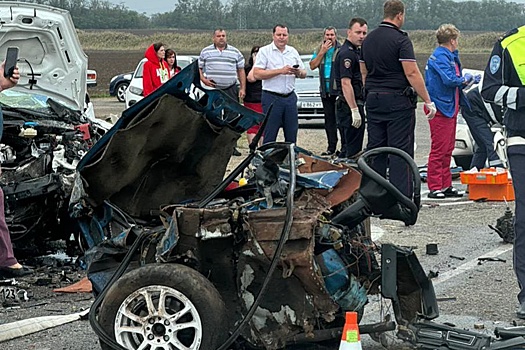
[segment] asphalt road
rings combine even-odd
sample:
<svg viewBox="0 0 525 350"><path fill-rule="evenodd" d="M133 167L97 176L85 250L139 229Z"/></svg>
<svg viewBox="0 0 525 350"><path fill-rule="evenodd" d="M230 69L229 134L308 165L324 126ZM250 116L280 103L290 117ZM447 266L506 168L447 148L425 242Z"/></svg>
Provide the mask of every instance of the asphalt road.
<svg viewBox="0 0 525 350"><path fill-rule="evenodd" d="M374 237L380 243L390 242L399 245L413 247L425 271L435 271L439 275L433 281L439 302L440 314L437 322L450 322L461 328L473 329L475 324L483 327L480 332L490 334L495 326L508 326L517 320L515 316L517 285L512 268L512 245L506 244L488 228L489 224L495 225L497 218L503 215L506 205L502 202L473 202L465 198L450 200L430 200L426 198L427 188L423 186L423 204L418 221L414 226L406 227L401 223L388 220L373 219ZM28 349L40 350L55 349L99 349L97 340L87 321L77 321L72 323L0 344L1 349L19 350ZM32 303L46 303L45 306L8 310L0 310L0 323L9 322L35 316L75 312L84 307L89 307L92 300L89 295L66 296L40 292ZM418 165L425 164L430 144L428 124L418 108L416 139L417 146L415 159ZM298 144L311 144L316 152L324 150L324 131L320 129L300 129ZM106 117L120 114L124 105L113 99L93 99L97 117ZM362 322L379 322L389 310L379 298L371 298ZM362 336L363 349L384 349L381 345L366 336ZM425 246L429 243L436 243L440 252L436 255L425 255ZM478 264L478 257L500 258L505 261L489 261ZM391 349L402 349L403 345L392 345ZM455 185L463 187L456 179ZM246 152L241 143L240 150Z"/></svg>

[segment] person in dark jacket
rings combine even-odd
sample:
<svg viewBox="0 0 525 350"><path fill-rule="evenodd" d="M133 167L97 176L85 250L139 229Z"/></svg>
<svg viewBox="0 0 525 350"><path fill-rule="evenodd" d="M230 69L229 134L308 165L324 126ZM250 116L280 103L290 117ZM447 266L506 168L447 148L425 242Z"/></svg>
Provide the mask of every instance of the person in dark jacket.
<svg viewBox="0 0 525 350"><path fill-rule="evenodd" d="M4 205L4 194L0 186L0 279L12 278L17 277L21 277L32 274L34 271L20 264L14 256L10 235L5 218ZM5 90L14 86L17 84L20 77L18 68L15 69L10 77L4 77L4 73L5 61L0 66L0 91ZM3 131L3 116L0 108L0 125L2 125L0 129L0 139L1 139Z"/></svg>
<svg viewBox="0 0 525 350"><path fill-rule="evenodd" d="M507 156L515 194L515 215L513 255L514 259L514 268L520 289L518 295L519 307L517 311L517 317L525 320L525 66L523 59L525 55L525 26L521 26L506 33L494 46L488 63L485 69L481 95L488 102L494 103L506 109L503 119L507 134Z"/></svg>
<svg viewBox="0 0 525 350"><path fill-rule="evenodd" d="M165 46L161 43L153 43L145 52L145 58L148 60L144 63L143 70L143 95L146 97L168 80L170 77L169 69L167 64L164 59L165 57Z"/></svg>
<svg viewBox="0 0 525 350"><path fill-rule="evenodd" d="M475 168L480 169L484 168L487 162L489 167L504 167L503 163L494 149L494 135L491 129L491 126L498 123L502 123L503 112L501 107L494 104L483 101L480 93L481 85L480 83L468 91L466 95L470 105L470 109L465 106L461 108L462 115L468 126L471 134L475 142L472 159L470 165L470 169Z"/></svg>
<svg viewBox="0 0 525 350"><path fill-rule="evenodd" d="M458 50L460 32L453 24L442 24L436 32L436 37L439 45L428 59L425 71L425 84L431 100L435 103L437 111L434 118L429 120L431 139L431 147L428 162L428 176L429 198L462 197L463 193L452 186L452 176L450 170L451 155L455 145L455 137L457 118L461 105L468 104L463 90L473 79L472 75L463 77L461 67Z"/></svg>
<svg viewBox="0 0 525 350"><path fill-rule="evenodd" d="M263 113L262 105L261 101L262 89L262 83L260 80L256 80L253 74L253 69L255 60L258 52L259 52L260 46L253 46L250 53L250 58L248 59L248 63L245 67L246 79L247 80L246 87L246 94L244 100L244 106L255 111L259 113ZM260 128L259 124L253 126L247 130L247 136L248 144L251 144L255 136L258 132ZM263 141L263 137L262 136L259 142L262 146Z"/></svg>
<svg viewBox="0 0 525 350"><path fill-rule="evenodd" d="M383 6L383 20L378 27L368 34L362 45L360 62L362 78L365 89L365 105L367 122L368 150L386 146L402 150L412 157L414 156L414 141L415 119L418 94L429 109L428 118L434 117L435 107L430 99L416 61L412 43L409 38L407 33L401 30L405 20L405 7L403 2L399 0L386 0ZM407 197L412 198L413 192L413 184L412 175L405 162L396 156L381 155L374 158L371 165L379 174L386 178L388 166L389 181Z"/></svg>
<svg viewBox="0 0 525 350"><path fill-rule="evenodd" d="M336 119L338 127L341 133L341 141L342 145L339 158L355 158L362 152L365 127L364 97L362 93L363 87L359 61L360 57L360 47L367 34L368 28L366 20L359 18L352 18L349 23L347 34L347 38L340 48L334 63L335 89L332 91L337 95L336 106Z"/></svg>
<svg viewBox="0 0 525 350"><path fill-rule="evenodd" d="M314 52L311 60L309 64L311 70L319 68L320 91L325 119L324 124L328 143L327 150L320 155L327 156L336 155L338 140L335 105L337 96L331 92L335 89L334 72L334 67L333 63L335 59L340 46L337 40L337 32L335 27L329 26L324 29L323 38L323 42Z"/></svg>

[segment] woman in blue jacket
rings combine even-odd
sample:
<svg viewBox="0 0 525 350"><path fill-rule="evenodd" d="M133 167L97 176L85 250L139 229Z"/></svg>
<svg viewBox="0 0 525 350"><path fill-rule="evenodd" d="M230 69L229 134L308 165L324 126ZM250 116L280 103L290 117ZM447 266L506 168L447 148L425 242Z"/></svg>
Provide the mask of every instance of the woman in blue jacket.
<svg viewBox="0 0 525 350"><path fill-rule="evenodd" d="M460 197L464 194L453 187L450 169L451 158L455 143L456 121L460 106L469 104L462 90L475 79L470 74L462 75L458 51L459 30L453 24L442 24L435 33L439 45L428 59L425 71L425 83L431 99L435 103L437 110L435 117L429 120L431 136L431 148L428 161L428 170L427 179L430 192L427 197L431 198Z"/></svg>

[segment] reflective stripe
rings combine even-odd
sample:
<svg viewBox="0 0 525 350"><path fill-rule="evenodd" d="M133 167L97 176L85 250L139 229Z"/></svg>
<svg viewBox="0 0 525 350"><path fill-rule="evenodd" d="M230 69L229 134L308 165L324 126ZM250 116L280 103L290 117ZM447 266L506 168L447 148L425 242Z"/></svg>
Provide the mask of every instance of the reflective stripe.
<svg viewBox="0 0 525 350"><path fill-rule="evenodd" d="M519 145L525 145L525 138L524 138L520 136L515 136L507 138L507 147Z"/></svg>
<svg viewBox="0 0 525 350"><path fill-rule="evenodd" d="M512 109L516 109L517 105L517 99L518 87L511 87L508 92L506 100L507 102L507 107Z"/></svg>
<svg viewBox="0 0 525 350"><path fill-rule="evenodd" d="M522 84L525 85L525 66L524 62L525 56L525 40L525 26L521 26L523 27L518 28L518 32L509 36L505 38L501 41L501 45L503 49L508 51L512 59L512 63L515 70Z"/></svg>
<svg viewBox="0 0 525 350"><path fill-rule="evenodd" d="M494 123L499 123L499 122L496 117L494 112L490 103L484 102L486 101L482 99L484 105L486 110L488 113L491 119Z"/></svg>
<svg viewBox="0 0 525 350"><path fill-rule="evenodd" d="M498 165L503 165L502 161L498 159L498 160L489 161L488 163L489 167L500 166Z"/></svg>
<svg viewBox="0 0 525 350"><path fill-rule="evenodd" d="M494 104L495 103L499 105L504 106L503 102L503 98L505 94L509 89L509 87L507 86L501 86L496 93L494 100Z"/></svg>

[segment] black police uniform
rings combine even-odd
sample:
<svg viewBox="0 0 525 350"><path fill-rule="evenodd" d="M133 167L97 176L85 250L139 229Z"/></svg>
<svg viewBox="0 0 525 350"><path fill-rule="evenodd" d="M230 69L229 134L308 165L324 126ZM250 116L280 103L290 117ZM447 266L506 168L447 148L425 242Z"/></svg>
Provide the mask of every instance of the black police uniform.
<svg viewBox="0 0 525 350"><path fill-rule="evenodd" d="M362 93L362 80L359 63L360 53L359 48L353 45L349 40L345 40L338 53L334 62L335 91L332 93L337 96L336 105L336 117L337 125L341 133L341 142L342 146L340 156L342 158L352 157L362 151L363 140L365 128L364 124L364 103ZM352 126L351 108L346 101L343 93L341 81L342 78L350 78L354 94L362 121L361 125L358 129Z"/></svg>
<svg viewBox="0 0 525 350"><path fill-rule="evenodd" d="M373 149L386 146L397 148L406 152L413 158L414 152L415 110L417 103L417 95L406 78L401 61L415 61L413 46L407 34L392 23L382 22L379 27L369 33L363 43L361 50L361 62L365 63L368 72L366 77L365 86L368 141L367 149ZM377 156L371 165L380 174L386 177L387 163L389 167L389 181L407 196L411 197L413 193L412 176L405 162L398 157Z"/></svg>
<svg viewBox="0 0 525 350"><path fill-rule="evenodd" d="M514 268L520 287L518 298L521 305L517 313L518 317L525 318L525 66L524 62L525 54L525 25L507 33L495 44L487 66L485 70L481 94L484 99L506 108L503 122L507 132L507 155L515 193L515 225L514 256Z"/></svg>

